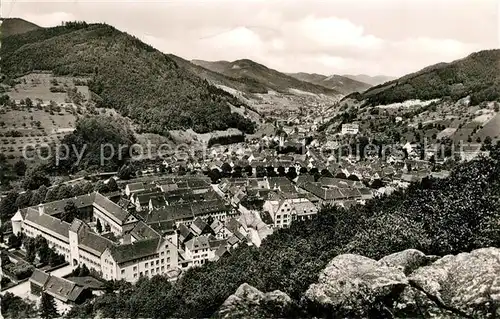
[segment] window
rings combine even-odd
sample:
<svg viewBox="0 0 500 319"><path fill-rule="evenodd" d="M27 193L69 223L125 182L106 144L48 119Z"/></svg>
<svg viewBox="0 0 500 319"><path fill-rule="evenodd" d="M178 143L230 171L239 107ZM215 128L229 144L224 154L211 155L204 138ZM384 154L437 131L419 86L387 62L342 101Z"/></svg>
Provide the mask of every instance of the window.
<svg viewBox="0 0 500 319"><path fill-rule="evenodd" d="M164 266L162 266L161 269L162 273L164 270Z"/></svg>
<svg viewBox="0 0 500 319"><path fill-rule="evenodd" d="M145 266L145 268L148 268L149 265L146 261Z"/></svg>
<svg viewBox="0 0 500 319"><path fill-rule="evenodd" d="M161 264L164 264L164 259L162 257L161 262Z"/></svg>
<svg viewBox="0 0 500 319"><path fill-rule="evenodd" d="M133 277L136 278L137 278L137 273L134 273ZM141 272L141 274L142 274L142 273Z"/></svg>
<svg viewBox="0 0 500 319"><path fill-rule="evenodd" d="M167 263L170 263L170 257L167 257Z"/></svg>
<svg viewBox="0 0 500 319"><path fill-rule="evenodd" d="M157 273L159 273L159 269L161 268L157 267L156 270Z"/></svg>
<svg viewBox="0 0 500 319"><path fill-rule="evenodd" d="M151 261L151 266L154 266L154 261Z"/></svg>
<svg viewBox="0 0 500 319"><path fill-rule="evenodd" d="M159 264L159 260L156 260L156 265L158 265Z"/></svg>
<svg viewBox="0 0 500 319"><path fill-rule="evenodd" d="M145 272L146 277L147 276L149 275L149 271L147 269Z"/></svg>
<svg viewBox="0 0 500 319"><path fill-rule="evenodd" d="M140 272L139 275L142 276L143 276L143 272Z"/></svg>
<svg viewBox="0 0 500 319"><path fill-rule="evenodd" d="M133 271L137 271L137 266L134 266L133 269Z"/></svg>
<svg viewBox="0 0 500 319"><path fill-rule="evenodd" d="M161 252L161 256L164 256L164 252Z"/></svg>
<svg viewBox="0 0 500 319"><path fill-rule="evenodd" d="M122 276L125 272L125 270L123 268L121 271Z"/></svg>

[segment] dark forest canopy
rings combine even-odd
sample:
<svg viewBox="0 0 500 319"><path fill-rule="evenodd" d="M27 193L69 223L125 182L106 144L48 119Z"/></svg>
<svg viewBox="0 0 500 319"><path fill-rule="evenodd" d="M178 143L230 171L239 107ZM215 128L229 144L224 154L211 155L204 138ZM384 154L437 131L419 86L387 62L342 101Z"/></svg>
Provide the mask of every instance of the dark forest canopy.
<svg viewBox="0 0 500 319"><path fill-rule="evenodd" d="M277 231L265 240L260 248L242 247L232 252L231 256L188 271L183 278L173 285L159 275L151 279L140 279L136 285L124 284L118 293L106 294L98 298L91 304L75 307L67 316L89 317L99 313L105 317L147 317L160 318L183 317L209 318L230 294L234 293L239 285L246 282L262 291L271 291L278 289L289 294L300 305L300 298L310 284L317 281L319 273L332 258L346 252L359 254L377 259L389 254L410 248L419 249L427 254L444 255L468 251L481 247L498 246L500 242L500 163L497 150L491 159L483 158L457 166L448 179L424 179L421 183L413 184L405 191L398 191L389 196L369 201L365 206L355 206L348 210L332 207L325 208L312 221L295 221L290 228ZM297 317L306 317L307 313L296 312Z"/></svg>
<svg viewBox="0 0 500 319"><path fill-rule="evenodd" d="M91 77L89 89L98 96L98 106L112 107L135 120L140 126L141 131L167 135L167 130L193 128L196 132L203 133L215 130L224 130L231 127L250 133L254 132L255 124L242 116L231 112L229 104L242 105L235 97L201 79L191 72L179 66L173 59L134 37L105 24L88 24L81 22L71 22L61 26L37 30L8 37L2 40L0 65L4 74L11 79L36 70L51 70L54 74L74 76L82 75Z"/></svg>

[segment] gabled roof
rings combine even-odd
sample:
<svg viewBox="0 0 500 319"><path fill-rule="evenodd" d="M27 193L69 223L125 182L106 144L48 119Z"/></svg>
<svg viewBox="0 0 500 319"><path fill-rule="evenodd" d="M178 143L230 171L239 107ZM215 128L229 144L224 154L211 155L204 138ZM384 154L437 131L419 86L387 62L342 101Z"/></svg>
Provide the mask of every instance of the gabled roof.
<svg viewBox="0 0 500 319"><path fill-rule="evenodd" d="M123 209L115 203L109 200L109 199L98 193L95 193L95 197L94 204L99 206L105 210L106 215L112 219L120 225L123 225L126 221L129 215L127 211Z"/></svg>
<svg viewBox="0 0 500 319"><path fill-rule="evenodd" d="M36 282L37 279L47 276L47 279L43 287L44 291L48 294L62 301L70 301L75 302L80 295L85 289L82 287L71 281L44 273L44 275L35 272L42 272L36 270L35 271L30 279L30 281Z"/></svg>
<svg viewBox="0 0 500 319"><path fill-rule="evenodd" d="M192 251L194 250L205 249L209 249L210 247L208 237L202 236L198 237L193 238L187 242L185 244L186 249L188 249Z"/></svg>
<svg viewBox="0 0 500 319"><path fill-rule="evenodd" d="M109 247L112 258L119 264L131 261L156 254L157 250L163 239L159 238L153 238L139 241L137 241L130 244L116 246Z"/></svg>
<svg viewBox="0 0 500 319"><path fill-rule="evenodd" d="M29 280L34 283L42 287L46 284L50 276L50 275L38 269L34 269L34 270Z"/></svg>
<svg viewBox="0 0 500 319"><path fill-rule="evenodd" d="M144 183L140 182L135 183L127 184L126 187L132 192L140 191L145 189Z"/></svg>
<svg viewBox="0 0 500 319"><path fill-rule="evenodd" d="M142 240L152 238L160 238L161 236L160 234L143 222L139 221L131 231L130 234L137 240Z"/></svg>
<svg viewBox="0 0 500 319"><path fill-rule="evenodd" d="M51 215L59 214L64 212L64 208L69 201L74 202L76 207L80 209L90 206L93 204L95 197L95 193L74 197L64 199L43 204L42 205L44 214ZM32 208L37 207L36 205Z"/></svg>
<svg viewBox="0 0 500 319"><path fill-rule="evenodd" d="M184 224L180 224L179 228L178 229L179 233L182 237L186 238L192 233L190 229L186 226Z"/></svg>
<svg viewBox="0 0 500 319"><path fill-rule="evenodd" d="M41 214L36 210L28 207L27 213L25 218L25 222L30 222L34 224L39 228L45 231L50 233L54 236L62 240L67 242L68 240L70 224L66 222L61 221L58 219L43 213Z"/></svg>
<svg viewBox="0 0 500 319"><path fill-rule="evenodd" d="M101 256L104 251L109 247L116 245L112 241L104 237L92 232L87 232L79 241L79 247L92 253L97 256Z"/></svg>
<svg viewBox="0 0 500 319"><path fill-rule="evenodd" d="M199 217L197 217L193 222L191 225L191 228L193 232L195 235L199 235L203 233L206 228L210 226Z"/></svg>

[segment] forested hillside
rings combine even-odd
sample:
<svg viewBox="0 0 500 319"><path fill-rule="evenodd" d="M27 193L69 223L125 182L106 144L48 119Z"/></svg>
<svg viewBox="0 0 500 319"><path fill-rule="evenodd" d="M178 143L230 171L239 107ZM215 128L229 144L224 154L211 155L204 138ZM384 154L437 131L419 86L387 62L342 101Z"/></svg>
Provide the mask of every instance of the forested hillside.
<svg viewBox="0 0 500 319"><path fill-rule="evenodd" d="M240 115L231 112L228 103L241 104L235 97L211 85L188 70L181 67L168 56L143 43L136 38L104 24L68 23L64 26L42 29L8 37L2 40L0 65L4 74L11 78L36 70L51 70L57 75L86 75L92 78L88 87L100 97L98 106L112 107L135 120L139 124L142 131L165 134L171 129L184 129L191 128L200 133L232 127L237 128L245 132L253 132L254 124Z"/></svg>
<svg viewBox="0 0 500 319"><path fill-rule="evenodd" d="M377 259L389 254L409 248L418 249L427 254L443 255L469 251L479 247L498 246L500 242L500 157L497 149L492 152L493 158L484 158L457 166L449 178L443 180L425 179L420 183L411 185L406 191L399 191L387 197L371 200L364 206L357 206L347 210L332 207L324 209L314 220L293 223L291 228L278 231L266 239L260 248L242 247L234 251L231 256L188 271L174 286L158 275L150 280L142 279L134 286L125 283L116 285L117 293L108 293L87 304L73 308L67 317L87 317L99 314L103 317L148 317L159 318L182 317L209 318L226 299L243 283L247 283L264 292L278 289L290 295L295 301L294 317L308 317L307 311L299 301L309 285L317 281L319 273L332 258L342 253L354 253Z"/></svg>
<svg viewBox="0 0 500 319"><path fill-rule="evenodd" d="M374 105L387 104L405 101L411 99L429 100L449 96L455 100L471 95L471 104L475 105L481 102L500 99L500 74L499 70L500 60L500 50L488 50L474 53L463 59L448 63L442 63L427 67L420 71L374 87L368 90L358 97Z"/></svg>
<svg viewBox="0 0 500 319"><path fill-rule="evenodd" d="M265 89L265 91L255 93L267 93L268 89L284 93L289 93L291 89L296 89L312 93L333 95L341 93L339 91L331 88L303 81L291 76L272 69L248 59L242 59L231 62L225 61L219 61L213 62L198 60L193 60L192 63L214 72L222 74L231 79L250 85L259 85Z"/></svg>
<svg viewBox="0 0 500 319"><path fill-rule="evenodd" d="M372 86L372 85L352 79L348 77L337 75L326 76L320 74L298 73L294 73L289 75L300 80L304 81L329 88L336 90L343 94L349 94L355 92L362 92L366 90Z"/></svg>

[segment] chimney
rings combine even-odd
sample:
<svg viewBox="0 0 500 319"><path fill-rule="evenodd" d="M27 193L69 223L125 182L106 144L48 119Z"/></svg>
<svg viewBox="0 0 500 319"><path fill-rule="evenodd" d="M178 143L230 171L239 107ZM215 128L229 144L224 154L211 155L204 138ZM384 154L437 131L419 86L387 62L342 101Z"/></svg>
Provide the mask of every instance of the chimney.
<svg viewBox="0 0 500 319"><path fill-rule="evenodd" d="M43 204L39 204L38 207L38 211L40 215L44 214L44 206Z"/></svg>

